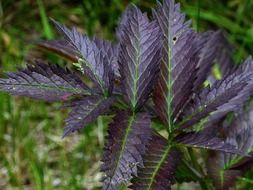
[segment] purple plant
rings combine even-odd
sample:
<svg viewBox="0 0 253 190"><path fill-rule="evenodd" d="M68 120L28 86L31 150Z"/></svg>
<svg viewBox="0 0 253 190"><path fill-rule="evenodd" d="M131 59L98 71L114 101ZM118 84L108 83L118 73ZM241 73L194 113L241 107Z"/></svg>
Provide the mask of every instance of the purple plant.
<svg viewBox="0 0 253 190"><path fill-rule="evenodd" d="M253 124L252 119L253 107L249 105L246 111L244 105L253 91L253 62L251 57L237 67L233 64L226 42L221 31L210 31L202 33L198 33L192 29L190 21L185 22L185 16L180 11L180 5L171 0L165 0L159 3L150 18L133 5L126 10L116 31L118 40L116 44L97 38L90 38L53 20L54 25L65 40L39 41L37 45L41 47L66 57L75 63L78 71L71 72L56 65L38 61L28 65L26 69L7 74L7 78L0 79L0 89L15 95L20 95L47 101L62 101L68 107L72 109L66 121L63 137L80 129L93 122L101 115L113 115L113 121L109 124L107 141L102 159L101 169L104 173L102 189L107 190L119 189L123 183L133 190L161 190L170 189L172 184L188 181L199 181L203 190L208 188L207 184L209 177L217 189L225 190L234 185L237 177L245 174L253 163L253 159L250 155L253 145ZM207 149L208 158L206 163L207 173L194 158L197 153L192 152L192 148ZM215 63L220 64L222 79L218 80L210 73ZM151 127L153 123L161 123L167 131L166 137L162 136L157 129ZM92 82L93 86L88 86L78 75L83 74ZM208 78L212 82L207 86L202 85Z"/></svg>

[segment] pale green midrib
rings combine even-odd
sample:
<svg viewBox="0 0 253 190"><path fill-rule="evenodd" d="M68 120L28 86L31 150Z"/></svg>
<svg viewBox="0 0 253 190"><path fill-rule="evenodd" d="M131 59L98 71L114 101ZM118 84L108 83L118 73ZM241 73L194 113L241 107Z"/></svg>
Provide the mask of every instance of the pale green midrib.
<svg viewBox="0 0 253 190"><path fill-rule="evenodd" d="M6 86L13 86L15 88L14 86L23 86L35 88L41 89L56 90L63 91L63 92L65 91L75 93L81 93L85 95L90 95L90 93L82 89L75 88L59 87L61 86L51 85L53 86L47 85L43 85L27 84L18 84L20 83L12 84L14 83L10 84L3 84L5 83L1 84L0 82L0 87L1 85ZM8 88L6 91L10 91L9 90ZM14 88L10 89L11 90L15 90L13 89Z"/></svg>
<svg viewBox="0 0 253 190"><path fill-rule="evenodd" d="M113 171L113 175L111 176L114 176L117 169L118 169L120 161L121 160L125 150L128 139L128 137L130 133L132 130L132 126L134 121L136 117L137 116L133 115L129 118L128 126L127 126L125 135L123 139L121 149L118 155L119 155L117 160L116 161L116 166ZM110 183L111 181L113 177L110 179Z"/></svg>
<svg viewBox="0 0 253 190"><path fill-rule="evenodd" d="M139 65L141 64L140 61L140 44L139 35L137 41L138 42L137 47L137 53L135 63L135 75L133 81L133 95L132 108L134 112L137 104L137 100L138 92L137 85L139 78Z"/></svg>
<svg viewBox="0 0 253 190"><path fill-rule="evenodd" d="M173 132L172 131L171 114L172 116L171 112L172 90L171 72L172 65L171 61L172 57L171 52L172 51L171 48L172 48L170 44L171 44L171 37L170 33L171 27L171 23L169 20L168 27L167 40L168 50L167 54L168 58L168 84L167 82L168 93L166 97L167 109L167 116L169 129L169 133Z"/></svg>
<svg viewBox="0 0 253 190"><path fill-rule="evenodd" d="M148 185L148 186L147 190L153 190L151 189L154 181L155 181L155 177L156 177L159 171L159 170L164 162L167 158L170 151L171 147L170 145L167 145L164 153L162 157L158 163L156 168L151 177L150 182Z"/></svg>

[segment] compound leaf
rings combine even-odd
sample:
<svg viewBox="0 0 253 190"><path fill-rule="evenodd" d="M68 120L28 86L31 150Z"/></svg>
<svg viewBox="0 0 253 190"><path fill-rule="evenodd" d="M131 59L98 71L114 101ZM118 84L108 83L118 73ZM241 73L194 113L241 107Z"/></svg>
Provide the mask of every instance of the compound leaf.
<svg viewBox="0 0 253 190"><path fill-rule="evenodd" d="M138 169L137 177L134 177L131 182L132 182L131 189L136 190L165 190L171 189L171 185L173 184L174 180L174 173L177 167L178 162L181 160L181 153L177 150L171 147L166 139L157 134L154 134L151 139L149 144L147 147L146 153L144 157L144 167Z"/></svg>
<svg viewBox="0 0 253 190"><path fill-rule="evenodd" d="M70 96L75 95L89 95L90 93L89 88L83 83L79 77L69 71L59 67L59 66L52 64L46 64L40 61L35 61L35 63L28 65L26 69L19 70L18 72L10 73L7 74L8 78L4 78L0 79L0 89L15 95L29 96L35 99L39 99L49 101L66 101Z"/></svg>
<svg viewBox="0 0 253 190"><path fill-rule="evenodd" d="M119 58L119 67L122 80L123 91L125 92L127 100L131 106L132 110L135 110L141 107L148 98L152 90L153 85L156 78L158 74L159 68L160 57L161 43L161 37L159 28L155 22L149 22L147 15L142 13L138 8L133 6L130 11L131 13L125 22L125 24L121 26L122 28L122 32L120 41Z"/></svg>
<svg viewBox="0 0 253 190"><path fill-rule="evenodd" d="M64 137L70 133L80 129L84 127L88 124L95 121L100 115L105 114L113 103L115 99L114 97L110 97L108 98L101 96L87 96L80 100L76 100L72 102L68 105L67 106L71 107L71 111L68 118L66 120L66 128L65 126L63 137Z"/></svg>
<svg viewBox="0 0 253 190"><path fill-rule="evenodd" d="M142 157L145 151L145 147L151 135L152 130L150 129L151 122L149 114L145 113L139 113L135 115L131 115L128 111L120 111L115 117L109 127L108 134L109 132L108 140L103 157L103 163L101 168L105 175L103 179L103 190L117 190L122 183L127 184L131 178L131 176L137 174L137 166L143 166L143 162Z"/></svg>

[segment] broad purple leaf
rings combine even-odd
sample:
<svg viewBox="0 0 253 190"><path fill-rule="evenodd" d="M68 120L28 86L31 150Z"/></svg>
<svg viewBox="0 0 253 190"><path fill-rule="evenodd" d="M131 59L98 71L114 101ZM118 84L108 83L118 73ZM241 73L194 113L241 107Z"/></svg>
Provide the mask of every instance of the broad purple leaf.
<svg viewBox="0 0 253 190"><path fill-rule="evenodd" d="M87 96L80 100L75 100L68 105L66 106L71 107L71 111L68 118L66 120L66 128L65 126L63 137L64 137L70 133L78 130L86 126L92 122L94 122L98 117L99 116L105 114L113 103L115 99L114 97L104 98L106 97L100 96Z"/></svg>
<svg viewBox="0 0 253 190"><path fill-rule="evenodd" d="M119 67L122 80L123 91L126 95L126 99L129 103L132 109L135 110L141 107L146 101L151 93L154 82L158 74L159 68L161 44L161 37L159 29L155 22L149 22L147 15L142 13L138 8L133 6L125 24L122 30L122 36L120 40L119 59Z"/></svg>
<svg viewBox="0 0 253 190"><path fill-rule="evenodd" d="M109 132L108 140L102 160L103 162L101 169L105 174L103 181L103 190L118 190L119 186L123 183L128 184L128 183L132 176L137 174L137 166L143 166L142 154L144 154L146 145L151 135L152 131L150 127L151 123L150 116L146 113L140 113L133 115L126 111L120 111L115 117L109 127L108 134Z"/></svg>
<svg viewBox="0 0 253 190"><path fill-rule="evenodd" d="M112 65L110 65L108 58L104 53L104 51L99 49L95 43L86 36L80 33L74 28L71 30L69 29L65 26L53 20L54 23L57 29L72 46L79 54L81 58L79 61L81 68L81 69L92 81L99 86L102 92L107 93L108 89L112 89L113 81L113 74Z"/></svg>
<svg viewBox="0 0 253 190"><path fill-rule="evenodd" d="M208 172L214 184L218 189L227 190L235 184L237 177L241 176L250 169L253 165L253 157L240 157L236 155L220 153L221 152L212 152L209 154L209 158L207 162L207 166ZM235 121L231 125L224 129L224 133L226 138L226 142L232 144L241 151L249 154L253 152L253 104L251 107L240 114L236 116Z"/></svg>
<svg viewBox="0 0 253 190"><path fill-rule="evenodd" d="M179 124L182 129L192 126L197 123L202 119L207 119L207 121L212 122L216 121L221 118L225 116L227 113L241 109L245 102L249 97L250 93L252 93L253 89L253 62L251 58L249 58L237 68L234 72L227 76L223 79L215 82L212 86L203 90L200 94L196 96L191 108L187 108L188 112L189 112L183 121Z"/></svg>
<svg viewBox="0 0 253 190"><path fill-rule="evenodd" d="M77 62L79 58L79 56L78 52L74 50L72 46L67 42L64 40L41 40L37 42L34 43L39 47L42 48L51 52L53 52L70 60L73 62Z"/></svg>
<svg viewBox="0 0 253 190"><path fill-rule="evenodd" d="M138 190L163 190L167 190L171 189L171 185L173 184L174 178L174 173L177 167L177 165L181 159L181 153L177 150L169 145L167 140L159 135L158 134L154 134L151 139L149 144L147 147L146 153L144 157L144 167L138 169L137 177L135 177L131 180L132 184L129 189Z"/></svg>
<svg viewBox="0 0 253 190"><path fill-rule="evenodd" d="M40 99L48 101L66 101L70 96L75 95L89 95L90 93L89 88L83 83L79 77L69 71L59 67L59 66L52 64L47 64L40 61L35 61L35 63L28 65L26 69L19 70L18 72L10 73L7 74L8 78L4 78L0 79L0 90L8 92L14 95L28 96L36 99Z"/></svg>
<svg viewBox="0 0 253 190"><path fill-rule="evenodd" d="M224 140L219 138L215 136L207 130L204 129L203 131L199 132L191 132L183 134L180 134L175 140L177 143L184 144L184 145L196 148L202 148L207 149L220 151L230 153L243 155L243 152L238 149L233 145L227 142L224 142Z"/></svg>
<svg viewBox="0 0 253 190"><path fill-rule="evenodd" d="M185 15L181 14L180 9L180 5L171 0L164 0L162 5L158 1L158 7L153 13L155 20L158 22L164 38L160 76L156 85L155 84L154 99L155 105L158 115L166 126L172 131L173 120L181 110L184 105L191 97L194 82L196 73L197 54L202 46L197 46L196 35L197 34L190 29L190 22L185 22Z"/></svg>

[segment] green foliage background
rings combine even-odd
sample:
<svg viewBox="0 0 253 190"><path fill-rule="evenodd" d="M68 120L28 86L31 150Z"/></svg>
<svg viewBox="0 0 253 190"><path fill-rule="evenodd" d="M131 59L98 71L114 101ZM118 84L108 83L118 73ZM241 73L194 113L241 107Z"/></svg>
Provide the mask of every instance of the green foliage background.
<svg viewBox="0 0 253 190"><path fill-rule="evenodd" d="M104 138L108 121L104 118L99 118L98 122L89 126L79 134L73 135L61 140L64 123L67 114L58 103L52 104L34 101L27 98L11 97L4 93L0 93L0 189L11 190L35 189L40 190L63 189L76 190L83 189L88 190L99 189L99 180L102 175L99 171L99 160L104 142ZM155 6L155 0L76 0L72 1L62 0L0 0L0 76L5 71L14 71L16 66L21 67L32 57L43 57L61 65L70 64L54 55L42 52L31 45L32 40L57 38L58 36L49 21L50 17L70 26L76 26L83 32L87 33L91 36L95 34L108 39L115 40L114 31L121 13L130 2L134 3L150 13L150 8ZM235 48L234 57L237 63L248 56L253 54L253 0L229 0L225 1L215 0L179 0L188 18L191 18L195 29L200 31L220 28L225 30L228 38ZM246 178L240 179L238 187L242 189L253 186L253 172ZM183 184L174 188L189 189L189 187ZM191 189L199 189L197 185L191 184Z"/></svg>

